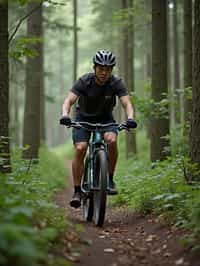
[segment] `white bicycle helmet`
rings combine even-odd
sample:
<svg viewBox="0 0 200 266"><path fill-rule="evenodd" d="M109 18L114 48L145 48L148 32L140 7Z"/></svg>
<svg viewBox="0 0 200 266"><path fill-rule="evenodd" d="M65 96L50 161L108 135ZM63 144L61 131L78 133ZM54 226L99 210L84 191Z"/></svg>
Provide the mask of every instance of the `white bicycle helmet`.
<svg viewBox="0 0 200 266"><path fill-rule="evenodd" d="M104 66L115 66L116 64L116 60L115 55L112 54L112 52L103 50L100 50L99 52L98 50L93 58L93 63L96 64Z"/></svg>

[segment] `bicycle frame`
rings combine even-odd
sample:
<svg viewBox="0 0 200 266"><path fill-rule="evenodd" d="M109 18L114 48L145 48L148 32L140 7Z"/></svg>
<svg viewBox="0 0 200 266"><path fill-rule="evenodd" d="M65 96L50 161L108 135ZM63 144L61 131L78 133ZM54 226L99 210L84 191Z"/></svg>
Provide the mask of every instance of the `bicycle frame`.
<svg viewBox="0 0 200 266"><path fill-rule="evenodd" d="M82 187L82 191L84 192L95 191L100 189L94 185L94 181L95 177L94 176L95 172L94 167L95 169L95 155L98 150L101 149L105 150L108 159L108 147L107 143L105 143L102 136L102 132L99 131L98 128L93 132L92 133L92 141L89 142L89 155L88 153L89 159L89 163L88 161L89 167L89 184L88 191L85 190L83 186ZM109 192L109 179L107 175L107 189Z"/></svg>

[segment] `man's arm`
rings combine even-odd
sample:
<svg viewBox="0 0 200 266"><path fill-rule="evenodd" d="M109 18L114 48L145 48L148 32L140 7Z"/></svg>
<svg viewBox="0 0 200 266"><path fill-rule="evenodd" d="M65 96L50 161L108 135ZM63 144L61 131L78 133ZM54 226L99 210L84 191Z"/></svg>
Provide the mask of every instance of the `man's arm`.
<svg viewBox="0 0 200 266"><path fill-rule="evenodd" d="M69 116L71 108L71 106L75 103L78 98L78 96L72 92L70 91L63 104L62 109L62 115L65 116Z"/></svg>
<svg viewBox="0 0 200 266"><path fill-rule="evenodd" d="M122 96L119 98L122 105L126 113L127 117L127 119L135 119L135 113L134 108L132 104L128 95L124 96Z"/></svg>

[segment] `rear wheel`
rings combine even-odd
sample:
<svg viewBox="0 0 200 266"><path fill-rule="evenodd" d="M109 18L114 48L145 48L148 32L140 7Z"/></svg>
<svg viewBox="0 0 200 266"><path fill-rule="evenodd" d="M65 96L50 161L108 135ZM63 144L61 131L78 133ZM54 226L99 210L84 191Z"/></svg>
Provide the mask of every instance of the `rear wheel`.
<svg viewBox="0 0 200 266"><path fill-rule="evenodd" d="M98 226L102 226L104 222L106 206L106 195L107 179L108 167L107 158L105 150L99 150L96 155L95 158L95 174L94 176L95 184L98 189L95 189L93 198L94 202L94 223Z"/></svg>
<svg viewBox="0 0 200 266"><path fill-rule="evenodd" d="M93 217L93 193L89 192L85 192L87 193L84 193L82 203L83 201L83 217L84 221L91 222ZM88 190L89 186L89 168L88 164L89 160L88 155L85 160L84 177L83 175L82 186L85 190Z"/></svg>

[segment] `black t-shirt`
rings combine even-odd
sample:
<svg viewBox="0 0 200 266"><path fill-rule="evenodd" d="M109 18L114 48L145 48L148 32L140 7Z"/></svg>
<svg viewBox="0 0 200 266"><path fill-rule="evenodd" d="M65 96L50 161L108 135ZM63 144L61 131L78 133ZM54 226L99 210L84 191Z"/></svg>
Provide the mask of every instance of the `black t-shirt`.
<svg viewBox="0 0 200 266"><path fill-rule="evenodd" d="M71 91L78 96L79 96L77 105L76 107L77 113L82 115L86 117L104 116L112 116L112 112L114 107L116 103L116 96L120 97L123 96L128 95L126 88L124 84L121 79L116 77L113 74L108 82L102 86L99 86L95 81L95 77L94 73L90 73L84 75L78 79L72 87Z"/></svg>

